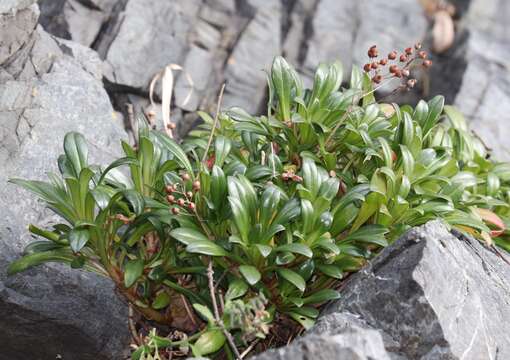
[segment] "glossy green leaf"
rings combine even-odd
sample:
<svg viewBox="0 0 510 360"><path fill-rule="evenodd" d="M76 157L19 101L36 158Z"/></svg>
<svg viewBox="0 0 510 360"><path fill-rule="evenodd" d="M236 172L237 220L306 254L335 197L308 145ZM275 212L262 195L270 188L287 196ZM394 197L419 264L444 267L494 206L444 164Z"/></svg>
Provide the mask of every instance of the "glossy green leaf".
<svg viewBox="0 0 510 360"><path fill-rule="evenodd" d="M297 273L289 269L283 268L277 270L278 274L283 278L288 281L298 289L302 292L304 292L306 287L306 284L304 279Z"/></svg>
<svg viewBox="0 0 510 360"><path fill-rule="evenodd" d="M261 279L261 275L259 271L258 271L256 267L249 265L242 265L240 266L239 267L239 271L250 285L255 285Z"/></svg>
<svg viewBox="0 0 510 360"><path fill-rule="evenodd" d="M124 268L124 286L127 288L131 287L141 276L143 273L144 267L144 263L143 259L137 259L127 261Z"/></svg>

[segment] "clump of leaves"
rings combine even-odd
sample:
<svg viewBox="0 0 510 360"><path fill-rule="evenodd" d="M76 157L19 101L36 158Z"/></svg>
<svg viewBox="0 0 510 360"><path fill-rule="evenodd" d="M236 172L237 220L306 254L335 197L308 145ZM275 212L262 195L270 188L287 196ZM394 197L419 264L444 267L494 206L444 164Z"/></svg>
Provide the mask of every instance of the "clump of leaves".
<svg viewBox="0 0 510 360"><path fill-rule="evenodd" d="M349 88L341 88L343 70L339 63L319 66L312 89L305 89L295 71L278 56L268 77L270 93L267 115L253 116L236 107L218 115L215 119L201 112L204 123L181 145L140 121L137 149L123 142L124 156L104 168L88 164L86 141L77 133L69 133L64 140L64 154L58 159L60 174L49 174L50 182L10 180L37 194L64 222L45 230L31 224L30 231L41 239L28 245L24 256L10 265L11 274L45 262L62 262L110 277L120 292L142 316L186 335L177 340L150 333L133 354L134 359L157 359L165 351L185 355L188 348L195 356L209 355L224 358L241 358L262 338L278 337L278 325L287 318L305 328L312 326L322 303L339 297L335 289L348 273L356 271L380 250L410 227L438 218L485 241L510 249L508 233L510 165L491 161L482 143L469 132L460 114L439 96L413 107L375 102L370 76L354 67Z"/></svg>

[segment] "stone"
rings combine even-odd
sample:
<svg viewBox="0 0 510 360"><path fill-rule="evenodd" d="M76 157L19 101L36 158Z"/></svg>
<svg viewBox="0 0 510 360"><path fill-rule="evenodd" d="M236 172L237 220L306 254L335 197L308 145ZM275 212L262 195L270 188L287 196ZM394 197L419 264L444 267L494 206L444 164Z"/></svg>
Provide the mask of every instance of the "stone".
<svg viewBox="0 0 510 360"><path fill-rule="evenodd" d="M187 35L192 26L199 8L199 0L193 0L182 2L173 2L169 1L153 2L150 7L145 0L129 0L123 12L118 17L119 27L113 41L105 53L105 59L115 70L114 78L110 80L116 83L135 88L148 88L150 81L155 74L171 63L182 65L187 47Z"/></svg>
<svg viewBox="0 0 510 360"><path fill-rule="evenodd" d="M198 108L206 90L207 90L213 69L213 59L211 53L197 46L192 46L185 59L183 65L183 69L185 73L180 73L175 86L175 102L177 106L186 111L194 111ZM185 74L188 74L192 81L192 84L190 84Z"/></svg>
<svg viewBox="0 0 510 360"><path fill-rule="evenodd" d="M281 4L279 0L262 1L253 1L249 3L257 6L255 15L241 35L232 53L228 59L225 71L226 88L223 103L224 107L239 106L252 113L258 112L265 97L265 89L267 84L266 75L263 70L269 68L275 55L281 52L280 38L281 34Z"/></svg>
<svg viewBox="0 0 510 360"><path fill-rule="evenodd" d="M363 324L353 316L349 314L335 314L335 321L334 334L327 334L325 329L319 329L318 324L314 330L307 335L296 340L288 346L277 349L270 350L252 358L254 360L305 360L309 359L326 360L342 359L343 360L391 360L384 347L383 339L378 331L370 328Z"/></svg>
<svg viewBox="0 0 510 360"><path fill-rule="evenodd" d="M317 325L319 333L334 335L339 327L337 317L346 313L353 315L371 328L380 332L392 359L510 359L510 325L507 320L510 316L510 266L498 255L475 240L466 237L455 231L450 232L441 221L433 221L411 230L383 251L366 268L351 276L341 291L340 299L325 308Z"/></svg>
<svg viewBox="0 0 510 360"><path fill-rule="evenodd" d="M424 38L427 24L423 11L418 1L399 0L395 1L377 0L347 1L323 0L318 3L312 23L312 31L313 35L308 42L308 49L304 63L304 71L311 72L322 62L341 60L345 68L344 79L350 79L350 69L353 64L362 65L367 62L368 57L366 53L369 47L376 44L383 55L394 49L402 51L406 47L410 46Z"/></svg>
<svg viewBox="0 0 510 360"><path fill-rule="evenodd" d="M507 125L507 120L510 109L510 69L507 64L510 54L510 50L507 45L507 40L510 35L510 26L508 22L508 15L510 11L510 4L503 0L472 0L469 8L463 20L463 28L467 33L461 48L462 52L458 64L464 71L460 80L459 78L460 87L456 92L454 104L464 113L471 126L481 138L488 147L492 148L496 159L503 161L510 161L510 146L508 142L510 135L510 130ZM445 89L450 92L449 88Z"/></svg>
<svg viewBox="0 0 510 360"><path fill-rule="evenodd" d="M0 12L0 65L4 65L15 53L27 43L29 42L31 35L36 28L39 12L37 5L29 1L20 1L13 1L15 7L10 10Z"/></svg>
<svg viewBox="0 0 510 360"><path fill-rule="evenodd" d="M4 184L0 189L0 300L2 349L0 359L53 359L58 358L83 360L120 358L124 355L130 340L127 324L127 307L115 293L113 284L107 279L59 265L47 265L7 278L6 269L10 262L19 257L24 247L32 240L27 230L28 223L36 223L44 227L55 222L55 217L36 200L35 196L6 181L10 178L46 179L46 171L56 171L56 159L62 152L62 142L66 131L80 131L88 140L92 163L104 164L118 154L119 140L126 136L120 122L114 118L114 111L103 87L97 65L101 63L94 51L78 45L52 38L39 27L23 42L33 44L28 48L22 45L17 52L25 52L26 60L12 75L8 66L4 72L8 74L0 85L0 183ZM25 17L24 10L18 10L15 16ZM35 4L26 8L36 14ZM18 19L9 24L20 23Z"/></svg>

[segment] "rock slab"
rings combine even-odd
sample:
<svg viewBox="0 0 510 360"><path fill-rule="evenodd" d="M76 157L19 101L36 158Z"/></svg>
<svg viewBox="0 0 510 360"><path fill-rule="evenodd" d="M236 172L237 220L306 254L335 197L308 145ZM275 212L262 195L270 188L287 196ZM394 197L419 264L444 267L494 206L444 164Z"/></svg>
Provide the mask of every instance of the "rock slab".
<svg viewBox="0 0 510 360"><path fill-rule="evenodd" d="M0 28L7 36L2 36L1 54L6 54L5 49L12 51L0 59L0 314L0 336L2 347L0 359L53 359L57 358L85 360L100 359L120 359L129 344L126 307L115 294L111 281L58 265L45 266L8 278L5 270L11 261L19 257L24 246L32 240L27 230L28 223L36 223L43 226L52 224L56 219L35 200L35 196L7 182L8 178L15 177L44 180L48 171L56 171L56 159L62 152L62 142L66 131L80 131L88 138L92 162L103 163L111 158L124 134L120 119L116 119L107 94L102 85L101 62L95 52L83 46L53 38L40 27L35 28L38 14L37 5L18 0L16 12L0 13ZM19 28L10 24L22 24L24 32L19 33ZM29 26L36 17L33 28Z"/></svg>

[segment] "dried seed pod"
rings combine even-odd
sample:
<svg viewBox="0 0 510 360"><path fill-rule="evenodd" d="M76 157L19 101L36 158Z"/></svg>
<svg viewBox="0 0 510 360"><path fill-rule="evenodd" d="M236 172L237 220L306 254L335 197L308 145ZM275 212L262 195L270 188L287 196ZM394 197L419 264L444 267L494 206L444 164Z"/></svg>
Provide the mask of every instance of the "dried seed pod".
<svg viewBox="0 0 510 360"><path fill-rule="evenodd" d="M401 78L402 76L402 72L399 68L398 70L394 72L394 77Z"/></svg>
<svg viewBox="0 0 510 360"><path fill-rule="evenodd" d="M388 60L387 58L384 58L380 60L379 63L381 66L385 66L387 64Z"/></svg>
<svg viewBox="0 0 510 360"><path fill-rule="evenodd" d="M377 84L379 84L382 80L382 76L380 74L376 74L376 75L372 77L372 81Z"/></svg>
<svg viewBox="0 0 510 360"><path fill-rule="evenodd" d="M428 60L424 60L422 65L426 68L430 68L432 65L432 61L427 59Z"/></svg>
<svg viewBox="0 0 510 360"><path fill-rule="evenodd" d="M374 45L370 47L368 51L368 55L370 58L374 58L378 56L378 51L376 45Z"/></svg>
<svg viewBox="0 0 510 360"><path fill-rule="evenodd" d="M376 70L379 66L377 62L372 62L371 64L371 68L375 70L375 68Z"/></svg>
<svg viewBox="0 0 510 360"><path fill-rule="evenodd" d="M399 67L396 65L391 65L389 68L389 72L393 74L397 72L398 70L399 72Z"/></svg>
<svg viewBox="0 0 510 360"><path fill-rule="evenodd" d="M413 52L413 48L409 47L405 49L405 53L408 55L411 55Z"/></svg>
<svg viewBox="0 0 510 360"><path fill-rule="evenodd" d="M403 54L401 55L400 56L399 61L402 62L406 62L408 59L407 55Z"/></svg>
<svg viewBox="0 0 510 360"><path fill-rule="evenodd" d="M180 213L180 209L175 207L171 209L171 211L174 215L178 215Z"/></svg>
<svg viewBox="0 0 510 360"><path fill-rule="evenodd" d="M370 72L371 68L371 64L369 63L368 63L364 65L363 68L365 72Z"/></svg>
<svg viewBox="0 0 510 360"><path fill-rule="evenodd" d="M428 55L427 52L422 50L422 52L421 50L418 54L418 57L422 59L426 59Z"/></svg>
<svg viewBox="0 0 510 360"><path fill-rule="evenodd" d="M388 59L393 60L395 60L397 56L397 52L395 51L393 51L388 54Z"/></svg>

